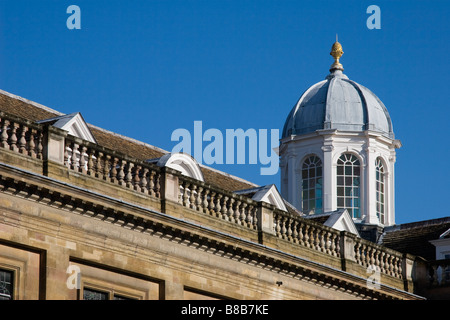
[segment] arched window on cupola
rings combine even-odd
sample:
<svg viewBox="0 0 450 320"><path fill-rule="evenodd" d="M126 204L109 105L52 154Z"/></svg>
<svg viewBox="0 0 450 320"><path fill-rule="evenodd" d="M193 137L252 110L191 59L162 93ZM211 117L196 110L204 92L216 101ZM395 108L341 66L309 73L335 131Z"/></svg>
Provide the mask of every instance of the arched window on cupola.
<svg viewBox="0 0 450 320"><path fill-rule="evenodd" d="M323 213L323 185L322 166L322 162L320 158L314 155L305 159L302 165L302 212L306 214L315 213Z"/></svg>
<svg viewBox="0 0 450 320"><path fill-rule="evenodd" d="M381 224L385 224L385 212L386 208L385 201L385 189L386 185L385 182L386 174L385 167L381 158L378 157L375 162L376 174L376 213L379 220Z"/></svg>
<svg viewBox="0 0 450 320"><path fill-rule="evenodd" d="M340 156L337 162L337 208L345 208L353 218L361 219L361 167L359 159L354 154L346 153Z"/></svg>

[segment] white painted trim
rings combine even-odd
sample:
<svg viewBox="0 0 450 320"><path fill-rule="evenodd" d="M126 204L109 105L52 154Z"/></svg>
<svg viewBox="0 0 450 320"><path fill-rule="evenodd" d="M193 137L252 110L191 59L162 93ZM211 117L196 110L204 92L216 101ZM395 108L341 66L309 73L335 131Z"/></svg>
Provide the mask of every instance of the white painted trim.
<svg viewBox="0 0 450 320"><path fill-rule="evenodd" d="M199 165L195 159L191 156L185 153L170 153L163 156L158 160L157 165L161 167L169 167L176 170L180 171L184 175L204 182L203 174Z"/></svg>

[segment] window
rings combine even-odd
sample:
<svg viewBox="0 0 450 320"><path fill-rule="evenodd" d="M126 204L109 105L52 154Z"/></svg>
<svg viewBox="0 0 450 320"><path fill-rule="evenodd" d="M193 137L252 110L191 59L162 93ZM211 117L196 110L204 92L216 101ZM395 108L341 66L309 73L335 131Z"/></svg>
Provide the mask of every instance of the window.
<svg viewBox="0 0 450 320"><path fill-rule="evenodd" d="M0 268L0 300L12 300L13 298L13 281L14 275L13 271L5 270L1 270Z"/></svg>
<svg viewBox="0 0 450 320"><path fill-rule="evenodd" d="M376 212L379 219L380 223L384 224L385 222L385 169L383 163L379 157L378 159L377 157L375 166L376 168Z"/></svg>
<svg viewBox="0 0 450 320"><path fill-rule="evenodd" d="M351 154L342 154L337 162L337 208L346 208L351 216L354 218L361 218L360 187L361 171L360 162L356 156Z"/></svg>
<svg viewBox="0 0 450 320"><path fill-rule="evenodd" d="M322 161L316 156L310 156L303 162L302 169L302 211L305 213L309 213L312 211L315 213L322 213L323 211L322 183L323 179L322 174Z"/></svg>

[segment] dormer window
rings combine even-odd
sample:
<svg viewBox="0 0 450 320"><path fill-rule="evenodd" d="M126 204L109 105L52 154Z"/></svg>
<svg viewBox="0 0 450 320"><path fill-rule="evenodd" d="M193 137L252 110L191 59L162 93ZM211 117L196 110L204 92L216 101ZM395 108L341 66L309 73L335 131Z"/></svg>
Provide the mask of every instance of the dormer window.
<svg viewBox="0 0 450 320"><path fill-rule="evenodd" d="M48 124L66 131L71 135L93 143L97 143L95 138L91 132L87 124L82 117L81 113L77 112L52 118L44 120L39 121L37 123Z"/></svg>
<svg viewBox="0 0 450 320"><path fill-rule="evenodd" d="M157 160L156 164L161 167L169 167L176 170L180 171L182 175L190 177L200 181L204 181L203 174L199 165L195 159L189 155L184 153L170 153L163 156ZM153 162L150 159L149 162Z"/></svg>

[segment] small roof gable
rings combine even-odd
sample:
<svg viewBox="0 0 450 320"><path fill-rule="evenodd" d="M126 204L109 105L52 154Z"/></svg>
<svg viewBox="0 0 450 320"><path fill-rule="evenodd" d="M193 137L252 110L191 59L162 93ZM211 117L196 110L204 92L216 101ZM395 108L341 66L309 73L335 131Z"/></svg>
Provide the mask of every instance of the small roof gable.
<svg viewBox="0 0 450 320"><path fill-rule="evenodd" d="M148 160L151 162L157 160L156 164L161 167L169 167L176 170L180 171L184 175L195 179L200 181L204 181L203 173L199 165L195 159L191 156L185 153L169 153L164 155L158 159Z"/></svg>
<svg viewBox="0 0 450 320"><path fill-rule="evenodd" d="M307 215L303 217L313 220L321 223L326 226L333 228L340 231L347 231L358 236L359 238L359 234L353 220L347 210L348 209L340 209L335 211L319 214Z"/></svg>
<svg viewBox="0 0 450 320"><path fill-rule="evenodd" d="M274 184L253 188L242 190L234 191L234 193L244 195L251 197L252 200L265 202L275 206L277 208L284 211L288 211L286 207L283 199Z"/></svg>
<svg viewBox="0 0 450 320"><path fill-rule="evenodd" d="M89 141L93 143L97 143L96 139L90 130L88 126L79 112L71 113L72 114L63 115L48 119L38 121L38 123L46 123L63 130L68 131L69 134L85 140Z"/></svg>

